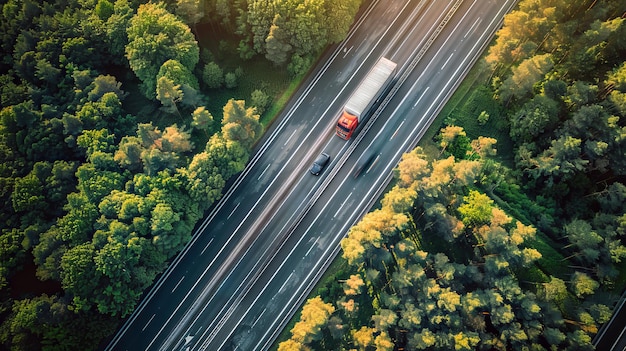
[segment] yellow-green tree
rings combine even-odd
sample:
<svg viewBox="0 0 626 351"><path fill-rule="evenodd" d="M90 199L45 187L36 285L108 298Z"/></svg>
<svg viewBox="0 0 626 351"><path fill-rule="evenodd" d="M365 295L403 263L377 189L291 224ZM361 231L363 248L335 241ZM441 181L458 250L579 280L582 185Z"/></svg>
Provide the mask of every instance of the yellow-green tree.
<svg viewBox="0 0 626 351"><path fill-rule="evenodd" d="M301 316L299 321L294 326L291 330L292 335L290 340L284 342L279 345L279 349L287 350L290 347L299 347L296 349L304 349L301 345L305 345L320 338L321 328L327 324L331 315L335 312L335 307L329 303L324 303L320 296L316 296L316 297L309 299L302 308Z"/></svg>
<svg viewBox="0 0 626 351"><path fill-rule="evenodd" d="M263 126L259 122L259 116L256 112L255 108L245 106L245 100L240 100L230 99L223 108L222 133L225 139L231 141L235 141L241 144L245 149L250 150L253 145L260 136L263 130Z"/></svg>

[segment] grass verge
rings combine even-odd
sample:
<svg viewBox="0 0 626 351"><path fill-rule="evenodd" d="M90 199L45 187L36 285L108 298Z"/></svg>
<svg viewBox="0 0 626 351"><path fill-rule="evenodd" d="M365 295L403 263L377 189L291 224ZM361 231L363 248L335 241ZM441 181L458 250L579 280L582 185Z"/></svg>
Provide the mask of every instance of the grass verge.
<svg viewBox="0 0 626 351"><path fill-rule="evenodd" d="M272 102L267 110L261 117L261 124L266 127L273 122L273 121L283 109L294 93L297 90L305 76L305 74L293 80L286 88L280 96L276 100Z"/></svg>

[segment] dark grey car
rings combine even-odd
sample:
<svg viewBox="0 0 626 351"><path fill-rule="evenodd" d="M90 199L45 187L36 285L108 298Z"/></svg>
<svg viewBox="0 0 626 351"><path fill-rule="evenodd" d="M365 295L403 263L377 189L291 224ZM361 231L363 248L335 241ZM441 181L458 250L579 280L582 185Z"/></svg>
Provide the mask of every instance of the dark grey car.
<svg viewBox="0 0 626 351"><path fill-rule="evenodd" d="M316 159L310 169L311 174L318 176L326 166L328 163L330 159L330 155L326 153L321 153Z"/></svg>

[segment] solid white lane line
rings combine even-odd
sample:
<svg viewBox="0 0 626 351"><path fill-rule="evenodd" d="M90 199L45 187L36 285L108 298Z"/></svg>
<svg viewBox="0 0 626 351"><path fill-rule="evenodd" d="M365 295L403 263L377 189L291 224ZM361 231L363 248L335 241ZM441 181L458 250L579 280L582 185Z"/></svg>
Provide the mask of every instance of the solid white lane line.
<svg viewBox="0 0 626 351"><path fill-rule="evenodd" d="M451 2L445 7L444 11L441 11L434 24L429 28L427 32L432 34L433 29L438 27L442 20L449 11L450 7L454 4ZM426 41L428 41L429 35L425 35L419 43L415 46L415 50L411 54L411 56L420 49L418 48L423 46ZM374 138L375 140L379 136L391 121L389 118L383 125L378 133ZM433 5L435 3L432 2L426 11L427 13ZM406 97L400 101L401 105L409 96L404 96ZM409 3L407 0L407 6Z"/></svg>
<svg viewBox="0 0 626 351"><path fill-rule="evenodd" d="M227 219L231 219L230 218L235 212L241 203L240 201L230 213L227 217Z"/></svg>
<svg viewBox="0 0 626 351"><path fill-rule="evenodd" d="M451 2L445 7L444 11L441 11L437 19L429 29L428 27L427 33L431 33L439 24L442 20L445 15L449 10L453 3ZM428 41L429 36L427 34L421 38L420 42L415 45L414 49L411 53L409 57L413 57L416 53L416 52L420 51L424 44L424 43ZM388 119L374 138L375 140L379 136L391 121L391 119ZM398 70L400 71L404 70L411 62L405 62L404 66ZM431 3L426 10L425 13L428 13L435 2L431 2ZM397 51L389 57L395 56L399 52ZM420 7L421 3L416 7L416 8ZM422 21L420 20L418 24ZM414 31L412 29L411 33ZM408 39L406 37L405 41Z"/></svg>
<svg viewBox="0 0 626 351"><path fill-rule="evenodd" d="M354 46L352 46L347 50L346 51L345 46L343 51L344 53L343 58L347 58L346 57L351 50L352 50Z"/></svg>
<svg viewBox="0 0 626 351"><path fill-rule="evenodd" d="M308 256L312 250L317 244L317 238L316 241L312 243L312 244L308 250L303 258L304 260L304 257Z"/></svg>
<svg viewBox="0 0 626 351"><path fill-rule="evenodd" d="M252 207L252 208L240 222L228 239L208 265L198 279L177 306L173 312L164 323L161 328L149 344L148 349L152 346L161 333L169 323L174 316L191 293L193 291L209 270L221 255L231 241L233 240L240 229L252 213L254 208L259 204L271 187L277 180L279 178L275 177L266 188ZM249 249L249 247L242 256L235 266L235 268L247 253ZM201 292L201 295L204 295L209 287L205 287ZM199 300L198 299L193 302L191 309L192 308L197 305ZM201 315L197 315L194 320L190 325L193 325ZM167 337L166 344L172 336L170 332L170 336ZM221 287L227 279L228 277L218 286ZM294 152L287 163L295 156ZM202 310L204 310L208 304L207 302ZM287 165L286 163L281 170L281 172ZM175 329L179 329L180 323L179 324ZM294 191L295 187L293 187L291 191ZM208 301L212 301L213 297ZM230 276L232 272L227 275ZM312 129L309 133L312 133ZM226 307L224 306L222 310ZM187 332L190 327L188 327Z"/></svg>
<svg viewBox="0 0 626 351"><path fill-rule="evenodd" d="M272 163L268 164L261 174L259 176L257 179L258 180L260 180L271 165L271 164Z"/></svg>
<svg viewBox="0 0 626 351"><path fill-rule="evenodd" d="M201 252L200 255L203 255L206 250L211 244L214 239L215 238L211 238L211 239L205 246Z"/></svg>
<svg viewBox="0 0 626 351"><path fill-rule="evenodd" d="M443 70L446 66L452 57L453 57L454 53L452 53L444 63L441 68L440 70Z"/></svg>
<svg viewBox="0 0 626 351"><path fill-rule="evenodd" d="M284 146L286 146L291 139L295 134L296 133L291 133L290 135L283 145Z"/></svg>
<svg viewBox="0 0 626 351"><path fill-rule="evenodd" d="M421 101L425 94L430 88L431 87L427 86L422 93L416 102L414 103L413 108L415 108L420 101Z"/></svg>
<svg viewBox="0 0 626 351"><path fill-rule="evenodd" d="M379 154L369 167L366 172L367 175L373 167L377 164L380 158L380 154Z"/></svg>
<svg viewBox="0 0 626 351"><path fill-rule="evenodd" d="M265 308L258 317L257 317L249 330L253 329L254 327L266 311L267 309Z"/></svg>
<svg viewBox="0 0 626 351"><path fill-rule="evenodd" d="M146 324L144 326L142 329L142 331L146 331L145 330L152 320L154 319L155 315L156 314L153 314Z"/></svg>
<svg viewBox="0 0 626 351"><path fill-rule="evenodd" d="M172 290L171 292L173 293L181 283L184 280L185 276L182 276L181 278Z"/></svg>
<svg viewBox="0 0 626 351"><path fill-rule="evenodd" d="M389 140L391 141L397 134L406 120L407 119L403 119L403 120L392 135Z"/></svg>
<svg viewBox="0 0 626 351"><path fill-rule="evenodd" d="M291 279L295 271L292 271L291 273L281 286L279 290L279 292L282 292L284 289L286 285Z"/></svg>
<svg viewBox="0 0 626 351"><path fill-rule="evenodd" d="M341 213L342 210L349 198L351 197L352 193L351 191L348 196L345 199L338 210L337 211L333 217L334 218L336 218L339 213Z"/></svg>

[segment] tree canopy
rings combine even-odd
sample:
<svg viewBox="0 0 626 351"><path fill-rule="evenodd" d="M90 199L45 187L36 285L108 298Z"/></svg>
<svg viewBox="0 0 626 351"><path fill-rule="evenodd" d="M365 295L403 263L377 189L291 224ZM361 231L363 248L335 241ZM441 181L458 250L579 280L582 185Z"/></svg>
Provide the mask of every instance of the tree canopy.
<svg viewBox="0 0 626 351"><path fill-rule="evenodd" d="M161 76L169 74L168 78L179 84L190 83L189 74L183 70L193 71L199 60L199 50L197 42L189 27L174 15L167 11L163 3L148 3L139 6L136 15L132 17L127 29L128 43L125 48L125 53L131 68L142 82L142 91L149 98L154 98L159 72L162 66L171 59L181 64L178 73L170 68L167 73L160 74ZM170 75L182 75L180 82Z"/></svg>

